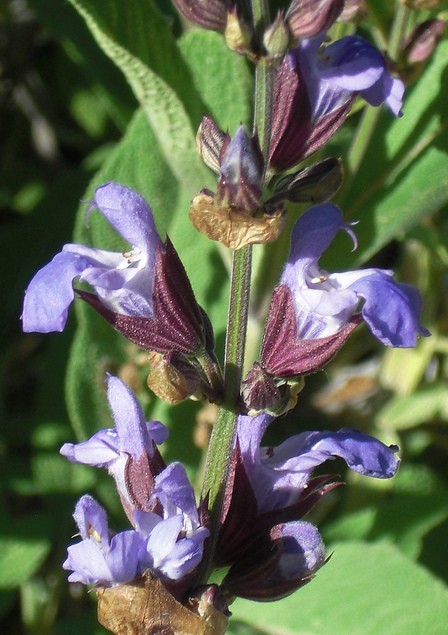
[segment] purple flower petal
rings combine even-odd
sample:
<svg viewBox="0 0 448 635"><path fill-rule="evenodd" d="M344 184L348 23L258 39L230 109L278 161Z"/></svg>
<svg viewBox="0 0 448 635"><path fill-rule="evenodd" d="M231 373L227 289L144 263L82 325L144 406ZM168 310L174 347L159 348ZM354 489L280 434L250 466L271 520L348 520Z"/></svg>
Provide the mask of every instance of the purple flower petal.
<svg viewBox="0 0 448 635"><path fill-rule="evenodd" d="M62 331L66 324L68 309L74 298L73 281L76 277L91 285L106 307L123 314L151 318L153 314L152 299L156 254L162 243L157 233L151 210L141 195L130 189L115 183L107 183L96 190L94 203L113 226L130 245L130 250L119 254L83 245L69 244L47 265L34 276L26 292L22 317L24 330L41 332Z"/></svg>
<svg viewBox="0 0 448 635"><path fill-rule="evenodd" d="M420 316L422 308L422 301L419 291L411 285L396 283L387 273L380 270L372 270L371 275L364 276L350 286L365 301L362 307L362 315L372 332L385 346L402 347L416 347L418 333L425 336L430 335L428 331L420 326Z"/></svg>
<svg viewBox="0 0 448 635"><path fill-rule="evenodd" d="M36 274L31 281L26 291L24 302L22 318L24 332L37 332L46 333L54 331L63 331L67 320L68 309L74 298L74 293L72 285L72 280L80 275L90 264L90 260L86 257L73 253L63 251L55 256L53 260Z"/></svg>
<svg viewBox="0 0 448 635"><path fill-rule="evenodd" d="M156 441L164 442L168 435L168 430L159 422L146 422L140 405L130 389L118 378L109 375L107 395L114 419L117 428L98 431L88 440L78 444L64 444L60 453L71 461L107 469L114 479L124 507L129 519L133 521L132 513L136 509L146 509L152 491L155 475L163 469L164 463L155 447Z"/></svg>
<svg viewBox="0 0 448 635"><path fill-rule="evenodd" d="M155 442L150 433L151 429L155 429L158 437L163 442L168 436L168 430L158 422L146 422L142 408L132 392L119 378L112 376L108 376L108 382L107 397L113 414L119 441L119 451L130 455L135 459L140 457L145 451L151 457L153 454L153 442Z"/></svg>
<svg viewBox="0 0 448 635"><path fill-rule="evenodd" d="M369 103L375 106L386 103L395 115L400 116L404 86L402 81L392 77L388 72L385 59L375 47L359 36L348 36L332 43L323 49L319 49L325 36L321 36L303 41L295 53L299 61L308 89L315 120L327 116L351 100L353 95L359 94Z"/></svg>
<svg viewBox="0 0 448 635"><path fill-rule="evenodd" d="M179 515L165 519L156 526L151 533L146 544L146 553L142 562L157 574L173 580L178 580L190 573L201 561L203 553L203 542L209 535L209 531L202 527L184 537L179 536L184 530L183 516Z"/></svg>
<svg viewBox="0 0 448 635"><path fill-rule="evenodd" d="M358 431L345 429L335 432L305 432L291 437L276 447L256 449L260 438L272 419L265 414L253 418L240 415L238 422L238 439L240 444L241 454L257 499L260 511L268 511L290 505L298 500L314 469L329 459L342 458L349 468L366 476L378 478L391 478L398 468L399 460L395 454L399 448L395 446L387 446L376 439Z"/></svg>
<svg viewBox="0 0 448 635"><path fill-rule="evenodd" d="M110 536L107 524L107 518L105 510L90 496L83 496L78 502L75 509L74 516L82 537L82 541L68 548L68 556L62 567L73 572L68 578L70 582L81 582L85 584L101 584L105 586L127 582L135 578L138 570L138 557L142 539L136 531L126 531Z"/></svg>
<svg viewBox="0 0 448 635"><path fill-rule="evenodd" d="M271 538L281 541L283 547L277 570L273 575L274 577L292 580L293 579L303 579L311 576L325 563L326 557L326 552L324 544L317 528L310 523L302 521L296 521L275 526L271 531Z"/></svg>
<svg viewBox="0 0 448 635"><path fill-rule="evenodd" d="M329 273L320 269L318 261L339 230L345 230L357 244L351 229L344 223L341 211L334 204L328 203L311 208L300 217L293 230L291 253L281 278L280 285L286 285L292 293L297 320L297 336L299 340L319 339L334 335L342 330L359 311L374 335L384 344L390 346L415 346L418 334L430 335L420 324L422 301L420 295L414 287L397 283L392 279L392 272L378 269L372 269L339 273Z"/></svg>
<svg viewBox="0 0 448 635"><path fill-rule="evenodd" d="M94 204L117 231L128 243L140 249L145 259L145 266L154 268L156 248L160 241L154 222L152 211L146 201L138 192L114 182L109 182L97 188L94 199Z"/></svg>
<svg viewBox="0 0 448 635"><path fill-rule="evenodd" d="M197 526L199 522L194 493L193 489L189 482L185 469L180 463L175 462L171 464L166 468L156 477L154 490L152 496L160 501L164 509L164 516L169 517L174 516L180 512L188 518L191 526Z"/></svg>
<svg viewBox="0 0 448 635"><path fill-rule="evenodd" d="M89 440L75 444L69 443L65 443L60 450L60 454L72 462L99 467L108 467L112 461L116 461L119 455L119 441L117 433L114 429L104 429L94 434Z"/></svg>
<svg viewBox="0 0 448 635"><path fill-rule="evenodd" d="M92 528L94 528L102 542L107 546L109 541L108 525L107 520L107 515L105 511L94 498L88 495L83 495L76 505L73 516L79 530L80 534L83 539L87 539L91 534Z"/></svg>

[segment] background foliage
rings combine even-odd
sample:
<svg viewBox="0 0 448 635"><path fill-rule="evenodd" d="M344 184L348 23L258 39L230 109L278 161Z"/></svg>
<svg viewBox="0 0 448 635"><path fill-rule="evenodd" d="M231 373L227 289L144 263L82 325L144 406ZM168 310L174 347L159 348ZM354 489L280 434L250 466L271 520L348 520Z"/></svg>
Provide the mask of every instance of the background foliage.
<svg viewBox="0 0 448 635"><path fill-rule="evenodd" d="M57 453L63 441L82 439L111 423L102 388L106 369L119 373L138 391L150 417L163 419L173 430L165 452L169 460L182 460L193 476L202 461L197 418L198 406L189 402L171 409L152 398L145 386L145 359L79 303L64 335L21 335L19 319L23 291L34 272L73 238L110 248L119 243L95 213L88 228L83 223L85 204L98 184L113 179L140 190L151 203L160 232L168 231L191 277L198 300L210 313L221 352L227 317L228 255L194 231L187 218L188 202L202 187L213 187L213 178L195 153L194 136L203 112L211 114L225 130L251 120L253 71L243 58L229 52L216 33L185 29L167 1L15 0L0 8L1 85L0 90L1 145L0 178L2 275L1 280L0 434L1 484L0 515L0 616L2 632L36 634L105 633L96 623L94 599L82 589L68 583L60 566L74 528L71 515L76 499L87 491L97 496L114 515L111 525L121 526L120 506L111 482L98 471L70 464ZM445 633L448 620L448 389L448 277L448 147L446 98L448 43L445 39L407 92L403 119L394 120L386 110L379 112L365 156L347 171L346 185L337 197L348 219L358 219L359 250L351 254L343 236L328 256L327 265L336 269L368 263L396 269L401 280L418 284L426 301L424 323L433 333L413 350L382 350L364 330L355 335L327 370L309 378L297 411L280 420L274 433L279 439L295 430L355 426L401 446L403 466L392 482L376 483L349 474L350 487L337 489L318 509L316 518L333 557L314 582L283 602L260 605L238 600L233 606L232 634L283 633L302 635L408 635ZM287 230L277 244L256 251L249 359L254 357L269 297L288 249ZM322 155L348 156L362 113L357 111ZM372 2L371 37L386 32L396 10L392 2ZM297 205L288 211L291 224L301 210Z"/></svg>

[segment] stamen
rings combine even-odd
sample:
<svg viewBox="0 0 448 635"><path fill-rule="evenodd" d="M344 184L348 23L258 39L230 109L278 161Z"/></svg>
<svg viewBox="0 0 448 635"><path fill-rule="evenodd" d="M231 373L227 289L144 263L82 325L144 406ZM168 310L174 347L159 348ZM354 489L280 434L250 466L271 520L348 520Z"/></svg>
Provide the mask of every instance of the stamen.
<svg viewBox="0 0 448 635"><path fill-rule="evenodd" d="M325 275L323 274L321 275L310 279L310 283L315 284L323 283L324 282L328 280L328 275Z"/></svg>

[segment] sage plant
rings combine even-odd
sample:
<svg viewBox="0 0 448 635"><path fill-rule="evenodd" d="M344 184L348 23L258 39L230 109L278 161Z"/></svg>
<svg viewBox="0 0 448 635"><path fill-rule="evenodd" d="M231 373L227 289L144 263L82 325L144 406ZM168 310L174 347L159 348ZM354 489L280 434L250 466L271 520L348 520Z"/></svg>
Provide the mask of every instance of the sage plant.
<svg viewBox="0 0 448 635"><path fill-rule="evenodd" d="M261 601L279 600L311 581L330 558L319 532L307 514L322 498L341 484L337 474L314 471L331 459L341 458L350 470L370 478L391 479L399 467L398 449L357 430L301 431L274 447L263 446L264 433L289 409L300 419L300 390L307 376L325 367L362 323L386 347L414 347L418 337L430 335L419 320L423 304L417 288L396 281L392 271L377 268L329 273L318 262L340 230L348 235L347 248L357 245L355 225L344 220L343 211L329 201L343 183L342 160L330 157L313 162L312 155L324 147L346 119L357 100L388 108L391 116L401 117L404 83L389 70L387 59L374 45L356 34L331 41L327 33L345 9L343 0L295 0L272 20L268 0L173 0L180 13L198 27L219 32L236 55L245 55L255 69L254 126L223 132L209 114L204 115L197 136L199 155L216 176L216 188L193 192L189 216L196 229L233 252L230 299L224 361L217 358L212 324L205 310L197 303L190 280L170 239L159 237L149 205L139 193L115 181L98 185L85 217L101 213L122 238L121 252L110 252L89 245L69 244L33 277L26 292L22 318L24 331L63 331L73 299L85 302L125 338L148 353L151 366L149 386L160 397L174 404L191 397L217 404L218 412L209 443L199 499L180 462L165 464L162 446L169 432L159 421L147 421L137 398L121 378L107 375L107 399L116 427L99 430L89 440L64 444L60 451L69 461L106 469L113 478L130 527L117 533L109 529L106 510L89 494L80 499L73 514L81 539L70 546L64 565L70 581L91 585L98 591L100 622L115 633L173 632L178 633L224 633L235 597ZM285 229L288 201L307 205L292 229L290 253L270 303L259 355L246 374L244 368L251 281L252 245L274 242ZM213 584L209 579L223 568L226 572Z"/></svg>

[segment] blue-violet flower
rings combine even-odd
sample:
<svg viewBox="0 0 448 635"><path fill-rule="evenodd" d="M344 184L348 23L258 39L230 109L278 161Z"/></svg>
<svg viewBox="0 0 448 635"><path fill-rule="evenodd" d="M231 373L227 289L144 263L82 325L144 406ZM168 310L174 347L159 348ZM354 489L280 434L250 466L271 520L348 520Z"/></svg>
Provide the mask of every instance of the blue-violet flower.
<svg viewBox="0 0 448 635"><path fill-rule="evenodd" d="M140 194L119 184L111 182L98 187L88 214L95 207L132 247L119 254L83 245L69 244L33 277L26 292L22 317L24 330L41 332L62 331L66 324L68 309L74 298L73 280L77 278L91 286L96 294L78 291L78 295L88 302L117 330L143 349L164 353L176 352L189 356L201 355L206 351L213 365L217 366L213 351L214 344L211 326L205 313L197 304L187 276L178 255L168 238L163 243L157 232L151 209ZM215 371L213 379L207 378L215 392L219 392L219 372Z"/></svg>
<svg viewBox="0 0 448 635"><path fill-rule="evenodd" d="M78 502L75 508L74 517L79 530L82 541L68 548L68 556L62 567L73 572L68 578L69 582L80 582L87 585L95 585L110 586L131 581L136 577L139 571L138 555L142 539L136 530L130 530L113 534L109 531L106 512L91 496L85 495Z"/></svg>
<svg viewBox="0 0 448 635"><path fill-rule="evenodd" d="M156 446L164 442L168 436L168 429L157 421L146 421L141 406L129 388L117 377L109 376L107 383L107 396L112 412L116 428L100 430L88 440L77 444L67 443L62 446L60 453L72 462L98 467L106 468L114 478L125 511L132 523L134 509L149 510L148 503L153 490L156 476L165 468L165 464Z"/></svg>
<svg viewBox="0 0 448 635"><path fill-rule="evenodd" d="M256 600L274 600L288 595L310 580L326 561L325 548L318 531L312 524L301 520L320 498L340 483L334 482L334 475L312 477L313 470L331 458L342 458L351 469L364 475L379 478L391 478L399 466L396 446L387 447L379 441L356 430L343 429L336 432L325 431L305 432L291 437L277 447L261 448L261 441L266 429L274 418L262 413L256 417L238 416L237 439L229 477L227 501L225 506L217 558L231 567L223 582L223 588L236 595Z"/></svg>
<svg viewBox="0 0 448 635"><path fill-rule="evenodd" d="M315 37L303 40L297 48L289 52L277 72L273 100L273 119L270 149L270 166L282 170L290 168L322 147L343 123L351 108L355 98L359 94L370 104L376 106L385 103L395 115L400 116L404 89L403 82L389 73L385 59L375 47L359 36L348 36L326 46L321 45L325 39L325 33Z"/></svg>

